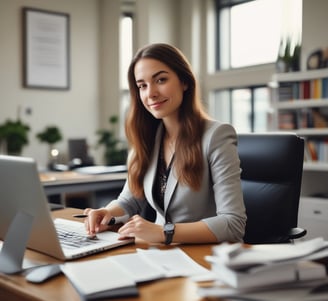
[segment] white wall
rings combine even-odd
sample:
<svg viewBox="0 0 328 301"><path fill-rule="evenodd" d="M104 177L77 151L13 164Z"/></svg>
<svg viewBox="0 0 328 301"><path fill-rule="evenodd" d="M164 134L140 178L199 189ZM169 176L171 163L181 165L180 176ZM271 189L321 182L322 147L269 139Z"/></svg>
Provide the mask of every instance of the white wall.
<svg viewBox="0 0 328 301"><path fill-rule="evenodd" d="M303 26L302 30L303 34L302 47L302 68L306 70L306 60L309 54L315 50L321 48L328 48L328 37L327 33L328 23L327 13L328 9L328 0L303 0Z"/></svg>
<svg viewBox="0 0 328 301"><path fill-rule="evenodd" d="M108 126L108 119L110 115L119 113L119 107L120 103L119 74L119 35L120 5L120 1L114 0L100 0L100 40L99 51L100 55L99 68L99 72L100 76L99 81L99 89L100 95L98 105L99 103L100 125L104 127Z"/></svg>
<svg viewBox="0 0 328 301"><path fill-rule="evenodd" d="M178 22L178 18L180 10L180 1L174 0L138 0L136 3L136 26L137 30L136 35L136 49L150 43L163 42L179 46L179 36L180 28Z"/></svg>

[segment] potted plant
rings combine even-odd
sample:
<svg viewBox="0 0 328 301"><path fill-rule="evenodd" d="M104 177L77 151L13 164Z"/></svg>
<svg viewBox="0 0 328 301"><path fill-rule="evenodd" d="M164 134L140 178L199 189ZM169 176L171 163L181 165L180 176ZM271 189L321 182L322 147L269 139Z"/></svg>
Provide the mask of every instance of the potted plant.
<svg viewBox="0 0 328 301"><path fill-rule="evenodd" d="M278 57L276 62L276 66L277 72L288 72L290 68L291 60L291 39L288 37L281 40L280 43L278 54Z"/></svg>
<svg viewBox="0 0 328 301"><path fill-rule="evenodd" d="M295 45L293 53L291 60L291 63L292 71L299 71L300 69L300 64L301 50L301 46L302 45L299 44Z"/></svg>
<svg viewBox="0 0 328 301"><path fill-rule="evenodd" d="M48 168L53 169L55 164L57 164L57 159L59 155L59 151L55 148L54 149L54 144L62 140L64 138L63 137L59 128L55 126L47 126L43 131L36 134L36 136L42 144L43 143L47 143L49 146L49 159Z"/></svg>
<svg viewBox="0 0 328 301"><path fill-rule="evenodd" d="M7 121L0 125L0 142L5 144L5 148L8 155L21 155L24 146L29 143L28 137L28 133L30 129L29 125L25 124L19 119L15 121L8 119Z"/></svg>
<svg viewBox="0 0 328 301"><path fill-rule="evenodd" d="M51 148L55 143L56 143L62 140L62 136L61 132L58 127L54 126L47 126L43 131L36 134L36 136L39 140L41 142L48 143Z"/></svg>
<svg viewBox="0 0 328 301"><path fill-rule="evenodd" d="M124 148L124 143L115 136L115 127L119 120L117 116L114 115L109 118L110 129L100 129L96 132L99 137L98 140L97 145L103 145L105 149L104 155L104 159L107 165L125 165L127 157L127 150L125 146Z"/></svg>

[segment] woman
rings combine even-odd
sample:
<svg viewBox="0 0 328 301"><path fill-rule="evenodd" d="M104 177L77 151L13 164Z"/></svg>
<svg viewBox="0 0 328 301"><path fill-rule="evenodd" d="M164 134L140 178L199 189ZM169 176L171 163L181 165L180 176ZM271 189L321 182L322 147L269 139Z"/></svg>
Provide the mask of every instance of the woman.
<svg viewBox="0 0 328 301"><path fill-rule="evenodd" d="M94 210L87 208L84 213L89 215L86 221L86 227L89 234L109 229L108 223L111 218L128 214L130 218L118 231L122 237L134 237L155 243L207 243L227 241L232 242L241 242L244 234L246 219L240 180L240 164L236 146L237 138L233 127L210 119L204 111L198 94L195 77L187 60L179 50L167 44L151 44L139 50L131 63L128 73L131 101L125 127L128 141L131 148L128 160L128 179L118 199L111 202L104 208ZM140 214L147 203L157 211L156 223L143 219Z"/></svg>

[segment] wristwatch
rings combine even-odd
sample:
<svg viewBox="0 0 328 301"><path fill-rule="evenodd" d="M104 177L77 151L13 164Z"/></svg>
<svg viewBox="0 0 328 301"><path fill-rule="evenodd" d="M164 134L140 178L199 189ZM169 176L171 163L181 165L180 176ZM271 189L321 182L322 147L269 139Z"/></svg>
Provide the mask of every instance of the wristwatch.
<svg viewBox="0 0 328 301"><path fill-rule="evenodd" d="M167 245L171 244L173 238L175 226L173 223L168 222L168 223L165 224L164 227L165 240L165 244Z"/></svg>

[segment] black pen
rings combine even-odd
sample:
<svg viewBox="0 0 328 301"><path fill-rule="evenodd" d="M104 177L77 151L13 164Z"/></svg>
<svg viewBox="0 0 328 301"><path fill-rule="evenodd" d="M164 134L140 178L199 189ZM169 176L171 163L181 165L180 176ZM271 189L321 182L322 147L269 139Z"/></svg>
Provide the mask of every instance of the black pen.
<svg viewBox="0 0 328 301"><path fill-rule="evenodd" d="M112 217L108 223L108 225L112 225L116 224L125 223L128 221L129 217L129 215L122 215L124 216L120 216ZM85 214L84 214L76 214L72 216L75 218L85 218L89 216Z"/></svg>

